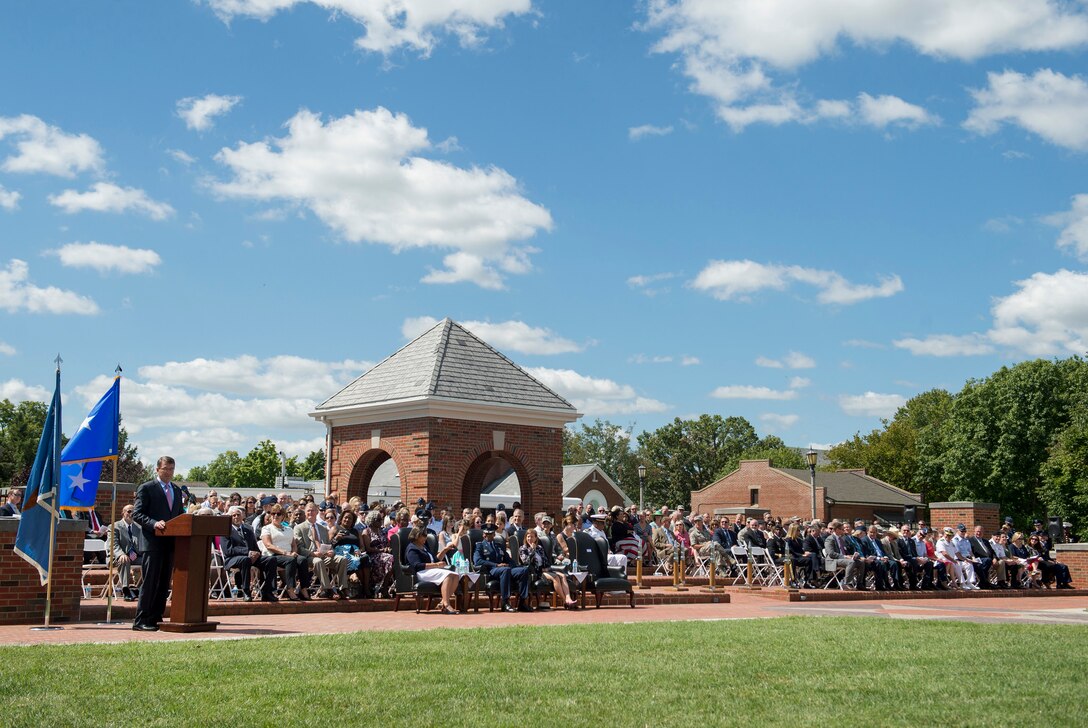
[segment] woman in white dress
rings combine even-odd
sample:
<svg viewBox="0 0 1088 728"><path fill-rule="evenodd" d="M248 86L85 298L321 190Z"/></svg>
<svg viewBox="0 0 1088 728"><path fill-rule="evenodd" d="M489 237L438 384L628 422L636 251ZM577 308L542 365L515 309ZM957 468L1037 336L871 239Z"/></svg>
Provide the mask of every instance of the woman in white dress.
<svg viewBox="0 0 1088 728"><path fill-rule="evenodd" d="M415 575L417 581L440 585L441 591L440 610L447 614L458 614L458 610L451 606L450 599L456 592L461 580L457 573L447 568L445 564L427 550L426 542L429 529L417 526L411 530L408 536L410 542L405 552L406 571Z"/></svg>

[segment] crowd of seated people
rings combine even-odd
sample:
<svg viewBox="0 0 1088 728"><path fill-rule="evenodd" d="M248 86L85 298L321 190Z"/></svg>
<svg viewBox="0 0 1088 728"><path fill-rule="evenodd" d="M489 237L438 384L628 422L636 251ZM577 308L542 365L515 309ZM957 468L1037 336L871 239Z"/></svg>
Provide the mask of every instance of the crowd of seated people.
<svg viewBox="0 0 1088 728"><path fill-rule="evenodd" d="M566 542L581 530L599 543L610 568L628 572L640 559L646 567L683 559L689 567L713 564L719 576L743 579L748 555L758 548L793 588L822 588L833 574L844 589L905 590L1072 588L1068 567L1054 559L1050 536L1041 520L1018 532L1009 517L993 535L978 525L933 530L924 522L879 525L866 522L783 520L767 512L760 518L689 513L682 507L660 509L572 507L554 517L547 512L526 513L519 504L485 512L481 508L441 509L420 499L411 507L404 503L365 502L356 496L341 504L335 496L320 500L308 494L296 500L288 493L220 496L213 489L202 499L186 494L188 512L230 516L232 533L218 543L237 596L273 601L280 595L293 600L393 597L394 575L393 535L420 547L411 566L421 574L436 569L452 570L464 536L477 532L488 554L460 554L471 569L485 568L499 577L501 607L513 609L510 597L521 594L531 568L536 579L548 580L566 608L574 602L573 583L564 577L577 560ZM139 543L126 538L128 513L123 510L115 531L114 561L126 599L136 596L130 569L139 565ZM432 535L437 545L433 554L419 537ZM441 606L446 612L456 608L446 598Z"/></svg>

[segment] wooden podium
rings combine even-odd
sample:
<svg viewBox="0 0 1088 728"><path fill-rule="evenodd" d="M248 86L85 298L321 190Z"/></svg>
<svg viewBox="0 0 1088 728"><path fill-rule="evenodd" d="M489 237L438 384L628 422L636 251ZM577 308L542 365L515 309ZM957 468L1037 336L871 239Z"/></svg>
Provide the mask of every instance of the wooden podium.
<svg viewBox="0 0 1088 728"><path fill-rule="evenodd" d="M223 516L183 514L168 521L163 536L174 538L174 567L170 611L170 621L158 623L161 630L177 632L215 631L219 623L208 621L209 578L211 555L211 540L217 536L226 536L230 534L231 519Z"/></svg>

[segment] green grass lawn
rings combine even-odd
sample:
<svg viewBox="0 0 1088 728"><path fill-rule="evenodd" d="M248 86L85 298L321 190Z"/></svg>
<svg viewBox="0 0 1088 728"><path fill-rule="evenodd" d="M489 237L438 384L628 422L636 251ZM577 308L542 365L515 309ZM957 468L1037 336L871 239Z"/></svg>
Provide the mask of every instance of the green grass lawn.
<svg viewBox="0 0 1088 728"><path fill-rule="evenodd" d="M843 725L1085 725L1084 687L1088 682L1088 628L1068 626L1000 625L859 618L799 617L770 620L589 625L363 633L249 640L0 648L0 725L119 725L136 726L187 725L427 726L438 725L778 725L821 724L832 718Z"/></svg>

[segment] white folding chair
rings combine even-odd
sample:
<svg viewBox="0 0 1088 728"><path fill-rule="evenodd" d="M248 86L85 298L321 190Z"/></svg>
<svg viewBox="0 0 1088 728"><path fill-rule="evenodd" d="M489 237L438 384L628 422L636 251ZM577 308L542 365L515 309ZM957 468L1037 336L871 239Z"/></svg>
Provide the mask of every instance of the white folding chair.
<svg viewBox="0 0 1088 728"><path fill-rule="evenodd" d="M737 564L737 574L733 581L733 585L747 584L747 566L746 562L751 558L749 553L745 547L740 545L735 545L731 547L731 552Z"/></svg>
<svg viewBox="0 0 1088 728"><path fill-rule="evenodd" d="M94 596L93 587L88 580L88 575L92 573L103 573L108 574L109 567L108 560L107 545L105 541L100 539L84 539L84 555L92 554L101 558L102 563L83 563L82 568L81 585L85 597ZM96 598L104 598L110 586L107 575Z"/></svg>
<svg viewBox="0 0 1088 728"><path fill-rule="evenodd" d="M751 549L751 556L753 564L754 574L754 579L758 581L765 586L775 586L779 581L776 568L772 558L767 550L762 547L754 546Z"/></svg>
<svg viewBox="0 0 1088 728"><path fill-rule="evenodd" d="M227 571L224 565L225 561L221 548L217 548L213 542L211 548L210 579L209 598L220 599L227 599L232 597L232 588Z"/></svg>
<svg viewBox="0 0 1088 728"><path fill-rule="evenodd" d="M824 573L828 575L827 581L823 587L824 589L837 588L841 590L844 589L845 577L845 567L838 566L837 561L827 558L825 554L824 563Z"/></svg>
<svg viewBox="0 0 1088 728"><path fill-rule="evenodd" d="M700 552L698 548L692 548L693 563L693 567L689 576L696 577L709 577L709 564L711 560L709 557L704 557Z"/></svg>

